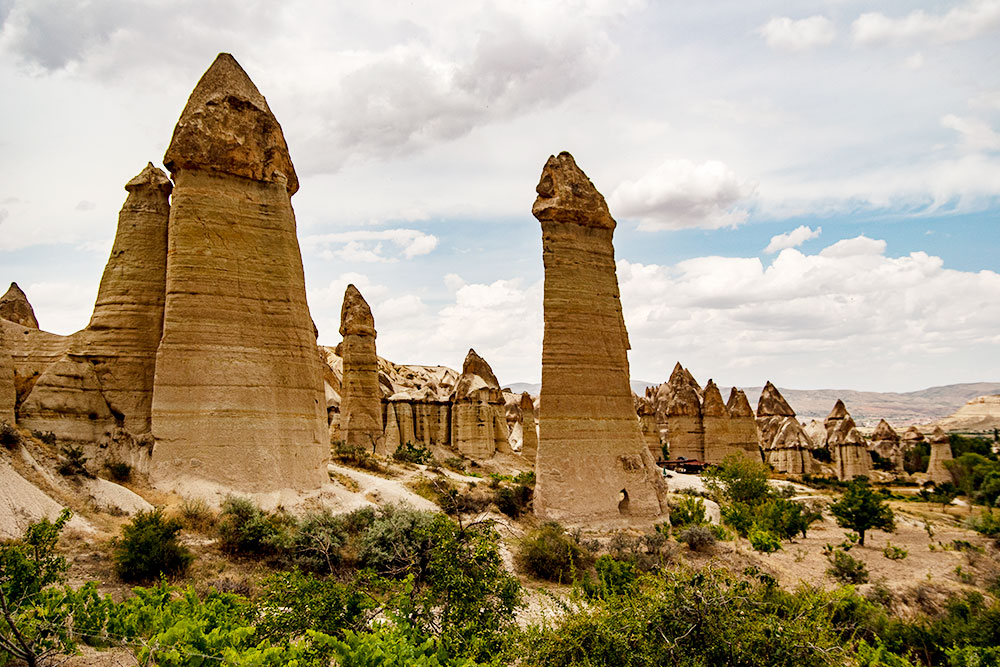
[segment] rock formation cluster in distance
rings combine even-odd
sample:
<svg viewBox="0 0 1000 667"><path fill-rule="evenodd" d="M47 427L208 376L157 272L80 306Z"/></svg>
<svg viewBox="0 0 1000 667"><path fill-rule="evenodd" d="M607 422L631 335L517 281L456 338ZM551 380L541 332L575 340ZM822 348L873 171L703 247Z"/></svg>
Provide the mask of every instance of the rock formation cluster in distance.
<svg viewBox="0 0 1000 667"><path fill-rule="evenodd" d="M567 152L549 158L542 172L532 213L541 222L544 272L544 325L538 449L536 464L535 513L542 518L577 523L628 516L650 518L662 515L664 482L640 432L630 387L627 353L629 345L622 315L612 241L615 224L604 199Z"/></svg>
<svg viewBox="0 0 1000 667"><path fill-rule="evenodd" d="M812 442L795 416L795 412L772 383L768 381L765 385L760 397L756 414L756 421L765 462L772 466L775 471L798 475L818 472L818 467L811 454Z"/></svg>

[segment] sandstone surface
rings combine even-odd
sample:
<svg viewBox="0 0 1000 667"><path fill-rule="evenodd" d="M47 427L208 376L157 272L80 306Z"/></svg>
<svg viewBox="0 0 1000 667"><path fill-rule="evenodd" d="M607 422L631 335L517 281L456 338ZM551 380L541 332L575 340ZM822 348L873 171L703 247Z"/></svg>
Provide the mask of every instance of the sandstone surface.
<svg viewBox="0 0 1000 667"><path fill-rule="evenodd" d="M983 432L989 434L993 431L1000 428L1000 394L995 394L977 397L969 401L953 414L938 421L934 424L947 431Z"/></svg>
<svg viewBox="0 0 1000 667"><path fill-rule="evenodd" d="M541 404L534 509L541 518L571 522L590 522L630 516L650 519L664 514L664 483L639 430L630 387L627 353L629 345L621 308L612 241L615 225L604 199L567 152L548 159L536 189L538 196L531 210L542 227L544 273L544 334L543 338Z"/></svg>
<svg viewBox="0 0 1000 667"><path fill-rule="evenodd" d="M943 431L940 426L936 426L928 439L930 444L930 455L927 472L928 478L936 484L955 482L953 477L943 463L952 459L953 455L948 434Z"/></svg>
<svg viewBox="0 0 1000 667"><path fill-rule="evenodd" d="M857 476L869 476L872 470L871 459L864 439L859 432L843 401L838 399L824 423L826 431L826 445L830 451L835 471L839 480L850 480Z"/></svg>
<svg viewBox="0 0 1000 667"><path fill-rule="evenodd" d="M16 282L12 282L7 291L0 299L0 319L5 319L16 323L28 328L35 329L39 328L33 309L23 291Z"/></svg>
<svg viewBox="0 0 1000 667"><path fill-rule="evenodd" d="M813 443L795 416L794 411L772 383L768 380L761 394L758 404L756 421L760 443L765 462L772 466L775 471L791 474L804 474L816 471L818 467L811 454Z"/></svg>
<svg viewBox="0 0 1000 667"><path fill-rule="evenodd" d="M534 462L537 456L538 444L538 440L536 420L536 413L532 397L527 392L523 392L520 397L520 404L521 422L523 431L521 451L521 455L528 461Z"/></svg>
<svg viewBox="0 0 1000 667"><path fill-rule="evenodd" d="M6 335L4 328L0 326L0 422L5 422L9 424L15 424L16 393L14 379L14 365L13 360L5 340Z"/></svg>
<svg viewBox="0 0 1000 667"><path fill-rule="evenodd" d="M741 453L747 458L757 461L761 461L761 451L755 416L745 393L733 386L730 391L726 406L729 412L731 421L731 445L727 453Z"/></svg>
<svg viewBox="0 0 1000 667"><path fill-rule="evenodd" d="M163 335L157 352L151 425L156 441L150 477L158 485L177 487L183 479L247 492L318 489L327 477L328 435L321 367L305 293L304 278L290 196L298 186L280 127L254 84L231 56L221 53L198 83L182 113L163 161L175 180L170 209Z"/></svg>
<svg viewBox="0 0 1000 667"><path fill-rule="evenodd" d="M873 432L870 439L869 450L884 459L891 461L895 472L903 472L904 450L900 436L885 419L881 419Z"/></svg>
<svg viewBox="0 0 1000 667"><path fill-rule="evenodd" d="M340 334L344 337L340 347L343 361L341 402L339 408L340 437L346 446L384 455L392 454L386 448L383 436L382 405L383 392L379 380L378 360L376 353L376 333L373 316L367 303L354 285L350 284L346 289L342 306Z"/></svg>
<svg viewBox="0 0 1000 667"><path fill-rule="evenodd" d="M464 361L462 372L454 389L451 418L452 446L465 456L474 459L489 459L499 449L509 451L506 412L500 386L489 364L471 348Z"/></svg>
<svg viewBox="0 0 1000 667"><path fill-rule="evenodd" d="M136 434L149 433L157 350L162 332L166 282L167 232L169 201L172 185L164 173L150 163L125 186L128 196L120 213L115 241L101 281L92 317L86 329L74 335L73 354L84 357L90 362L110 411L126 429Z"/></svg>

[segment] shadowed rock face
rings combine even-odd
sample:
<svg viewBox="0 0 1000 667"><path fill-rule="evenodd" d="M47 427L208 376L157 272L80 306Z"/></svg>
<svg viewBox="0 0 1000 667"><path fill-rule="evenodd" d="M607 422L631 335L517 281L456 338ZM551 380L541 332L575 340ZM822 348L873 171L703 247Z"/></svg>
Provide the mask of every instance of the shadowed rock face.
<svg viewBox="0 0 1000 667"><path fill-rule="evenodd" d="M900 442L900 437L885 419L881 419L872 434L872 440L877 441Z"/></svg>
<svg viewBox="0 0 1000 667"><path fill-rule="evenodd" d="M126 429L135 434L149 433L156 353L162 334L166 276L167 230L171 184L165 174L150 163L124 187L129 194L120 212L116 238L102 278L92 318L87 328L75 336L73 350L91 361L106 400L112 412L117 415Z"/></svg>
<svg viewBox="0 0 1000 667"><path fill-rule="evenodd" d="M8 290L0 299L0 319L11 321L31 329L38 329L38 323L32 308L25 294L16 282L12 282Z"/></svg>
<svg viewBox="0 0 1000 667"><path fill-rule="evenodd" d="M521 454L527 460L533 462L537 456L538 442L534 404L532 398L527 392L523 392L520 397L521 422L523 431Z"/></svg>
<svg viewBox="0 0 1000 667"><path fill-rule="evenodd" d="M379 382L374 321L370 308L356 287L352 284L346 288L342 307L340 332L343 337L343 342L340 348L343 361L342 397L340 407L340 422L341 436L345 445L384 455L391 453L386 450L382 433L382 392Z"/></svg>
<svg viewBox="0 0 1000 667"><path fill-rule="evenodd" d="M534 511L542 518L574 522L598 521L622 516L653 517L661 515L662 478L641 436L629 384L627 352L629 346L622 315L612 242L615 223L603 198L567 152L549 158L542 172L532 213L541 222L545 273L541 403Z"/></svg>
<svg viewBox="0 0 1000 667"><path fill-rule="evenodd" d="M903 472L904 454L904 447L901 443L901 439L899 435L885 419L881 419L872 434L869 450L892 462L894 471Z"/></svg>
<svg viewBox="0 0 1000 667"><path fill-rule="evenodd" d="M788 404L775 386L769 380L762 391L758 404L757 413L757 417L784 416L795 416L795 412Z"/></svg>
<svg viewBox="0 0 1000 667"><path fill-rule="evenodd" d="M248 492L317 488L324 482L328 439L322 376L313 327L306 303L303 272L290 196L298 187L281 130L259 92L232 57L222 53L202 77L185 107L164 160L175 182L170 211L163 336L157 354L151 427L157 440L150 476L157 485L185 479L201 480Z"/></svg>

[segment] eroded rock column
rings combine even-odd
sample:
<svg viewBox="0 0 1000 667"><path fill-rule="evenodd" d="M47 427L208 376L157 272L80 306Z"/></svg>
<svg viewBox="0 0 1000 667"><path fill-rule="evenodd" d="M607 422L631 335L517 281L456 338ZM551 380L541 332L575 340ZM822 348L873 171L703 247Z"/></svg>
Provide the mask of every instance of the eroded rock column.
<svg viewBox="0 0 1000 667"><path fill-rule="evenodd" d="M328 453L323 382L312 322L307 308L303 272L290 197L299 186L280 127L259 91L232 57L221 53L196 86L181 116L164 160L175 182L170 211L163 336L157 354L152 413L153 435L157 438L151 475L157 485L190 477L247 492L314 489L323 484Z"/></svg>
<svg viewBox="0 0 1000 667"><path fill-rule="evenodd" d="M453 402L451 417L452 446L465 456L474 459L485 459L493 456L499 446L505 446L508 436L503 396L498 382L488 363L471 348L464 360L462 374L459 378L452 396Z"/></svg>
<svg viewBox="0 0 1000 667"><path fill-rule="evenodd" d="M15 416L16 394L14 379L14 366L12 357L6 345L4 328L0 325L0 422L15 423Z"/></svg>
<svg viewBox="0 0 1000 667"><path fill-rule="evenodd" d="M620 304L612 241L615 224L604 199L568 153L550 157L543 170L532 212L542 225L544 280L544 328L538 452L536 467L535 512L542 518L573 522L597 521L625 516L654 518L662 513L660 499L664 484L639 430L629 382L627 351L629 346Z"/></svg>
<svg viewBox="0 0 1000 667"><path fill-rule="evenodd" d="M340 423L341 437L346 445L382 455L387 455L383 433L381 408L382 392L379 382L374 321L370 308L355 286L351 283L346 289L342 307L340 332L344 339L340 348L343 361L342 397L340 407Z"/></svg>

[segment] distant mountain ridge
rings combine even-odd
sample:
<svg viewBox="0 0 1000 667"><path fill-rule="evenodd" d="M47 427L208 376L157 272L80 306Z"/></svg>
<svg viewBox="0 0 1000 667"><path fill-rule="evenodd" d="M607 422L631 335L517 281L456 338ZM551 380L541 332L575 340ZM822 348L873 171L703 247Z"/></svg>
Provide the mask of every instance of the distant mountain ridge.
<svg viewBox="0 0 1000 667"><path fill-rule="evenodd" d="M895 427L931 422L951 415L969 401L977 397L1000 393L1000 382L979 382L937 386L911 392L875 392L839 389L800 390L778 387L781 393L795 411L800 421L823 420L829 413L837 399L843 400L848 410L859 425L872 427L883 418ZM518 393L525 391L536 396L541 388L539 383L515 383L505 386ZM752 406L756 409L762 386L752 387L741 387L745 392ZM642 395L646 386L654 386L659 383L640 381L631 381L633 392ZM723 396L727 396L730 388L720 386Z"/></svg>

